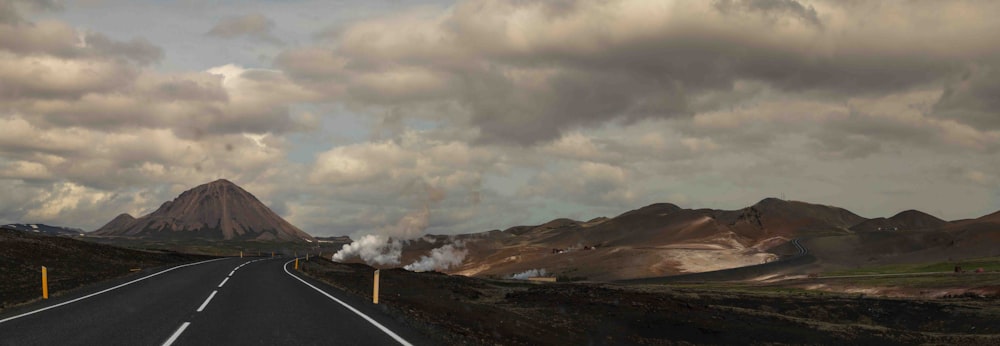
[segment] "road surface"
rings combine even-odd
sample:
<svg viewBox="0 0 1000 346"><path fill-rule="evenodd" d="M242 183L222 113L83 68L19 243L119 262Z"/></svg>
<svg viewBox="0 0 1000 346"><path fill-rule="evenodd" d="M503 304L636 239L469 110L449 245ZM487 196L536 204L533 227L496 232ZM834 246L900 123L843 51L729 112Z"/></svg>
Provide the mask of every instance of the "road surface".
<svg viewBox="0 0 1000 346"><path fill-rule="evenodd" d="M376 306L295 273L289 258L240 259L227 258L179 266L107 283L89 290L33 304L18 310L0 314L0 345L338 345L393 345L426 344L422 336L383 314Z"/></svg>

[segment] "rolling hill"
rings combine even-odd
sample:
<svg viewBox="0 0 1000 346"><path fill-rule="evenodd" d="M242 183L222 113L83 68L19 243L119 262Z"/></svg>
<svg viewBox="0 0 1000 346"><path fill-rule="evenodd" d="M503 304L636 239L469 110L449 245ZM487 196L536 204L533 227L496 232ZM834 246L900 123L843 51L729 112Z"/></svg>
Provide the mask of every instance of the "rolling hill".
<svg viewBox="0 0 1000 346"><path fill-rule="evenodd" d="M796 201L767 198L751 206L737 210L687 209L668 203L660 203L629 211L614 217L580 221L563 218L532 226L522 226L474 234L426 236L409 242L403 249L403 262L408 263L447 243L462 244L469 252L460 266L446 272L470 276L505 277L544 269L548 275L599 281L662 276L718 270L759 264L798 254L798 249L788 243L793 239L801 238L817 261L799 270L804 273L829 268L841 268L868 265L944 260L1000 255L994 246L1000 239L1000 212L976 219L948 222L919 211L908 210L887 218L867 219L842 208Z"/></svg>

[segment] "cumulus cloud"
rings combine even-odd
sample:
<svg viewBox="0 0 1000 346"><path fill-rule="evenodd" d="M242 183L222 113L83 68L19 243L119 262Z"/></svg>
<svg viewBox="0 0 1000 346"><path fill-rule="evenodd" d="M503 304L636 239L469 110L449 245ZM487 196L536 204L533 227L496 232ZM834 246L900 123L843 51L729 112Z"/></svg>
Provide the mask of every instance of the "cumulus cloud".
<svg viewBox="0 0 1000 346"><path fill-rule="evenodd" d="M807 3L790 0L721 1L711 2L581 1L569 5L495 0L461 2L444 12L422 10L360 22L339 31L335 46L295 48L282 53L275 62L301 83L351 102L377 108L399 105L455 104L451 116L479 128L482 141L530 144L553 139L574 128L598 126L614 120L632 121L652 117L682 117L732 106L724 97L705 102L705 95L734 92L739 82L756 81L783 92L846 95L892 92L937 81L961 71L961 60L974 56L995 56L998 50L977 45L976 36L998 29L984 12L970 13L967 3L905 5L826 2ZM957 51L926 44L922 21L933 12L942 16L926 19L955 29L931 34L937 42L952 42ZM882 17L900 20L873 20Z"/></svg>
<svg viewBox="0 0 1000 346"><path fill-rule="evenodd" d="M996 97L1000 92L1000 63L992 65L974 65L957 81L947 84L938 101L934 105L934 114L942 118L955 120L981 129L1000 130L1000 100Z"/></svg>
<svg viewBox="0 0 1000 346"><path fill-rule="evenodd" d="M284 44L281 40L273 36L272 31L275 26L274 22L262 14L256 13L242 16L222 19L210 30L205 35L231 39L241 37L249 37L273 44L280 45Z"/></svg>
<svg viewBox="0 0 1000 346"><path fill-rule="evenodd" d="M393 242L429 233L462 233L542 222L555 217L591 218L674 198L686 199L684 206L735 208L787 191L792 198L845 206L865 215L883 215L882 209L923 208L942 216L968 217L995 208L1000 127L995 99L1000 52L992 33L1000 31L998 3L975 1L880 2L785 0L656 1L574 1L466 0L444 7L384 7L347 18L288 12L284 3L268 4L266 13L224 18L192 15L191 11L224 12L209 6L179 6L156 14L195 29L190 34L243 41L238 50L205 37L179 40L180 32L139 37L95 30L86 21L69 23L36 14L58 8L58 2L0 0L0 129L0 179L0 218L14 222L30 216L82 227L95 226L122 211L152 208L184 189L220 177L238 180L294 223L315 234L380 235L368 243L391 259ZM276 46L276 23L289 23L298 18L280 37L296 45ZM314 41L308 31L322 31L323 39Z"/></svg>

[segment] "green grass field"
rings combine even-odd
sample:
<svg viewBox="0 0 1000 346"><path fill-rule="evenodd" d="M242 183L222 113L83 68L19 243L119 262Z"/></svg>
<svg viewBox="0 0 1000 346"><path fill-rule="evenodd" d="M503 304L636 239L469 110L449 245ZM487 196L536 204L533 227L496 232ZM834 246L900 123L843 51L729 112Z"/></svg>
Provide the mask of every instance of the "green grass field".
<svg viewBox="0 0 1000 346"><path fill-rule="evenodd" d="M1000 257L985 258L965 260L949 262L914 264L909 264L889 265L866 267L828 272L822 274L821 277L828 276L860 275L881 274L918 273L943 272L953 272L955 267L960 266L964 271L971 272L981 267L986 272L1000 271Z"/></svg>

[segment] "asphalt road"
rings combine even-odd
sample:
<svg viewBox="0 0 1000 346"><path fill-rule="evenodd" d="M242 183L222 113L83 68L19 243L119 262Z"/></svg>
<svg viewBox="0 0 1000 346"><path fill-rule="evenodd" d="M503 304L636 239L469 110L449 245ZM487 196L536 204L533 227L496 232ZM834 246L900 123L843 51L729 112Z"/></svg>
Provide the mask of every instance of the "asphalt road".
<svg viewBox="0 0 1000 346"><path fill-rule="evenodd" d="M107 283L89 290L37 303L0 315L0 345L348 345L392 345L425 344L423 337L384 314L378 307L325 285L303 277L294 271L289 258L240 259L228 258L175 267Z"/></svg>

